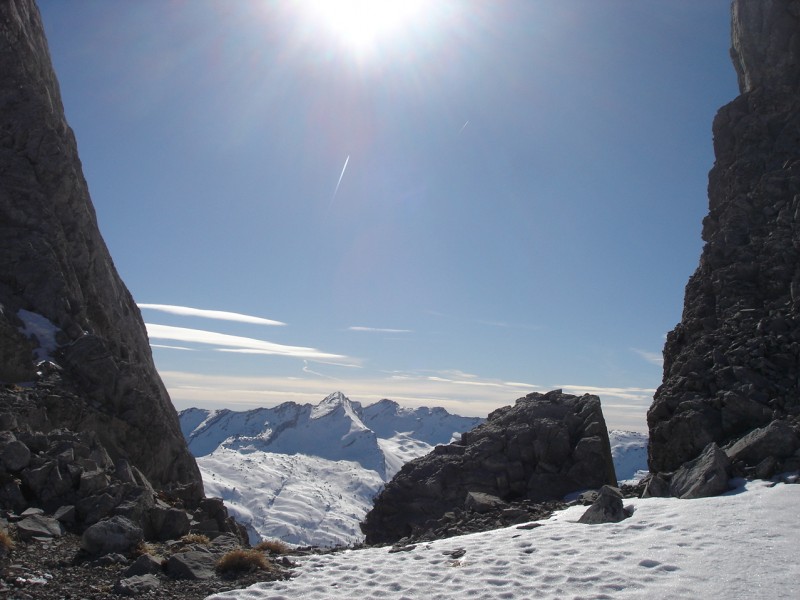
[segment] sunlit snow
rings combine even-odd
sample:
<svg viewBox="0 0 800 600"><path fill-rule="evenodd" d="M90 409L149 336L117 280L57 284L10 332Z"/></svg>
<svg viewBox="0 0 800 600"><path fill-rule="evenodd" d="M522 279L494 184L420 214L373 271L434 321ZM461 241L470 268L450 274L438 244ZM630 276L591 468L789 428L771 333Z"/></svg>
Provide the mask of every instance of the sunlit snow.
<svg viewBox="0 0 800 600"><path fill-rule="evenodd" d="M636 509L632 517L618 524L585 525L576 522L586 508L576 506L558 513L535 529L523 530L516 527L419 544L407 552L390 553L387 547L294 558L299 565L293 580L258 584L246 590L234 590L209 597L216 600L363 599L543 599L639 599L644 598L765 599L800 597L800 564L797 560L797 525L800 486L757 481L749 483L724 496L698 500L652 499L627 501ZM459 559L446 554L458 549L466 550Z"/></svg>

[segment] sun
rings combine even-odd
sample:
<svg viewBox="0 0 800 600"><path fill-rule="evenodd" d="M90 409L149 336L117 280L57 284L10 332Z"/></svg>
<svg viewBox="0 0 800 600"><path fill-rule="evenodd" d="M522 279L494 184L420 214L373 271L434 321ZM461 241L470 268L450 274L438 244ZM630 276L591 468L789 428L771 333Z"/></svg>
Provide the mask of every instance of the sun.
<svg viewBox="0 0 800 600"><path fill-rule="evenodd" d="M374 49L390 39L421 25L424 18L426 5L431 4L431 0L305 0L304 4L308 14L317 20L320 26L335 36L342 44L359 53L364 53Z"/></svg>

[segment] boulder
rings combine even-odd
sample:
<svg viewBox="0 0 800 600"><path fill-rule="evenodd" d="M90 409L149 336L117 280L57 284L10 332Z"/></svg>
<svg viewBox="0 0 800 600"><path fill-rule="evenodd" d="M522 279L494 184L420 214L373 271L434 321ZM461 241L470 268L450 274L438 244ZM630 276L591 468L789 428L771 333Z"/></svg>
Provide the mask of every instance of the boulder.
<svg viewBox="0 0 800 600"><path fill-rule="evenodd" d="M65 532L63 525L58 520L42 515L32 515L24 518L16 524L18 533L22 539L29 539L35 537L40 537L49 538L62 536Z"/></svg>
<svg viewBox="0 0 800 600"><path fill-rule="evenodd" d="M160 582L156 576L152 574L146 574L142 575L137 575L125 578L116 583L113 590L117 594L125 596L134 596L154 593L160 586Z"/></svg>
<svg viewBox="0 0 800 600"><path fill-rule="evenodd" d="M149 554L142 554L123 572L127 576L133 576L151 574L158 574L163 571L162 562L159 558Z"/></svg>
<svg viewBox="0 0 800 600"><path fill-rule="evenodd" d="M729 446L725 448L725 452L732 461L736 462L740 461L748 465L760 465L765 461L770 461L776 467L778 460L792 456L800 446L800 436L786 421L777 420L764 427L756 429L734 442ZM765 471L762 466L762 477L772 475L771 470Z"/></svg>
<svg viewBox="0 0 800 600"><path fill-rule="evenodd" d="M27 467L30 462L31 457L31 453L27 446L22 442L16 439L12 439L5 443L0 450L0 465L10 472L18 472Z"/></svg>
<svg viewBox="0 0 800 600"><path fill-rule="evenodd" d="M643 498L658 497L670 497L669 481L665 476L658 474L650 474L647 479L642 495Z"/></svg>
<svg viewBox="0 0 800 600"><path fill-rule="evenodd" d="M190 532L190 519L188 514L184 510L167 506L155 505L149 512L149 516L154 538L162 540L178 539Z"/></svg>
<svg viewBox="0 0 800 600"><path fill-rule="evenodd" d="M647 416L650 433L649 466L652 473L670 473L698 456L712 443L736 452L738 464L751 472L769 473L767 459L785 451L788 429L779 430L781 442L760 443L747 451L737 442L752 431L782 420L796 429L800 426L800 262L800 127L800 0L734 0L732 4L732 56L741 94L718 112L713 124L715 163L709 174L708 213L703 222L702 237L705 242L697 269L686 286L681 322L668 335L664 350L664 376Z"/></svg>
<svg viewBox="0 0 800 600"><path fill-rule="evenodd" d="M618 489L610 486L602 486L596 499L580 518L578 523L587 524L617 523L627 518L631 515L624 509L622 495Z"/></svg>
<svg viewBox="0 0 800 600"><path fill-rule="evenodd" d="M468 492L464 504L464 508L469 511L480 513L487 513L495 509L507 506L507 503L496 496L480 492Z"/></svg>
<svg viewBox="0 0 800 600"><path fill-rule="evenodd" d="M90 555L97 556L116 552L125 554L131 552L143 539L142 529L125 517L116 516L97 522L85 530L81 538L81 549Z"/></svg>
<svg viewBox="0 0 800 600"><path fill-rule="evenodd" d="M166 566L166 570L169 576L176 579L202 580L213 578L218 555L200 551L190 551L173 554L167 561Z"/></svg>
<svg viewBox="0 0 800 600"><path fill-rule="evenodd" d="M710 443L699 457L686 463L672 476L669 489L672 496L685 499L701 498L719 495L730 490L729 482L732 470L732 465L727 455L714 443Z"/></svg>
<svg viewBox="0 0 800 600"><path fill-rule="evenodd" d="M468 494L487 494L503 501L526 500L537 502L559 499L578 490L617 484L607 431L598 397L589 395L578 397L556 390L545 394L534 393L518 400L515 405L499 409L490 414L486 422L447 446L437 446L429 455L407 463L379 495L361 527L369 544L395 542L419 530L427 523L439 521L445 513L460 510Z"/></svg>

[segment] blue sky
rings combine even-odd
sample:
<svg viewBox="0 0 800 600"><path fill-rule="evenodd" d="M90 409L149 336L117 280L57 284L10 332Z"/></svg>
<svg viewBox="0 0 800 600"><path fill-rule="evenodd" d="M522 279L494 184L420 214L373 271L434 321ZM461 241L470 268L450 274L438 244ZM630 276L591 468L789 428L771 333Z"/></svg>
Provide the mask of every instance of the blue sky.
<svg viewBox="0 0 800 600"><path fill-rule="evenodd" d="M529 392L556 388L600 394L609 426L645 429L644 414L661 379L660 357L665 335L680 319L684 287L699 258L708 172L713 162L711 123L717 109L737 95L735 75L729 61L729 0L422 0L409 15L380 14L382 29L369 20L369 5L351 14L326 12L334 2L293 1L39 0L69 123L73 127L102 232L121 275L143 309L157 365L178 409L197 406L241 409L287 401L316 402L335 389L367 404L387 396L407 405L441 405L461 414L482 415Z"/></svg>

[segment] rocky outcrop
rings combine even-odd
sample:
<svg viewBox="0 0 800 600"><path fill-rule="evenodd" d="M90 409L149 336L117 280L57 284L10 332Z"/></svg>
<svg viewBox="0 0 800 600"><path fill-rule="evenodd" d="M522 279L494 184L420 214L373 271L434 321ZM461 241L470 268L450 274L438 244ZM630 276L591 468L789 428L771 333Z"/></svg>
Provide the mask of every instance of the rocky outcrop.
<svg viewBox="0 0 800 600"><path fill-rule="evenodd" d="M185 447L174 408L155 369L141 315L117 273L99 230L78 155L75 139L65 119L57 81L52 68L39 12L32 0L6 0L0 4L0 164L0 383L33 382L54 361L79 397L77 405L53 404L46 409L50 426L95 431L113 458L127 458L159 488L177 484L194 484L196 497L202 496L202 484L197 466Z"/></svg>
<svg viewBox="0 0 800 600"><path fill-rule="evenodd" d="M121 550L104 550L125 552L142 539L158 541L178 539L191 532L213 539L224 534L235 534L242 544L247 544L247 533L229 514L219 498L204 498L197 503L190 494L179 495L182 490L156 492L142 472L123 459L113 460L93 432L76 433L66 430L55 430L48 433L26 431L0 432L0 517L5 515L17 523L21 532L42 527L43 512L53 516L46 521L52 526L59 525L73 532L83 534L87 552L93 555L101 540L115 538L113 531L138 532L136 540L126 534L127 546Z"/></svg>
<svg viewBox="0 0 800 600"><path fill-rule="evenodd" d="M428 522L435 522L449 512L461 511L467 503L474 505L479 493L494 496L503 501L527 500L536 502L560 499L568 493L588 488L598 488L605 484L617 485L607 430L598 397L589 395L577 397L556 390L545 394L533 393L518 400L515 405L499 409L490 414L486 423L463 435L458 442L436 447L430 454L406 464L376 499L374 507L361 526L368 544L392 542L414 534Z"/></svg>
<svg viewBox="0 0 800 600"><path fill-rule="evenodd" d="M709 176L709 213L702 226L705 244L698 268L687 284L682 320L668 336L664 352L664 378L647 416L650 431L649 468L654 473L672 472L700 455L712 442L727 452L739 473L765 475L799 468L800 426L800 188L800 0L737 0L733 1L732 54L742 94L718 112L713 125L716 160ZM737 443L750 432L766 428L764 435L776 435L769 443L762 439L752 452L740 452ZM767 427L777 421L784 425Z"/></svg>

